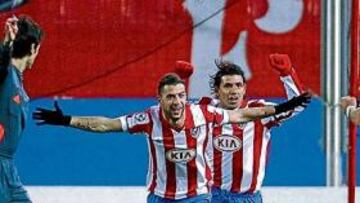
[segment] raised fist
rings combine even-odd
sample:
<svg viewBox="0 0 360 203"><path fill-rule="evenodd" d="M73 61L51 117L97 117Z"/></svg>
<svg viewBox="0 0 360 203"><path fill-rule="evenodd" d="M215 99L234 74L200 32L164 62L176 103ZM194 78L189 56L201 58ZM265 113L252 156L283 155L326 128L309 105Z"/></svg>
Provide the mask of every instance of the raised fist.
<svg viewBox="0 0 360 203"><path fill-rule="evenodd" d="M182 61L178 60L177 62L176 60L175 69L175 73L179 75L181 79L189 79L193 72L193 67L190 62Z"/></svg>
<svg viewBox="0 0 360 203"><path fill-rule="evenodd" d="M272 68L279 72L281 76L285 76L290 74L291 73L292 65L291 61L288 55L286 54L281 54L275 53L277 54L270 54L269 57L269 61Z"/></svg>

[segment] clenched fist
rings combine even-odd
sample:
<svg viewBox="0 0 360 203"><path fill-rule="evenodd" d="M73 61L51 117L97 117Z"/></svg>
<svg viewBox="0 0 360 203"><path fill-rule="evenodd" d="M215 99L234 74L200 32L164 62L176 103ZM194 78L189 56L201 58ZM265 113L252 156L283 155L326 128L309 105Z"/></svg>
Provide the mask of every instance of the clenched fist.
<svg viewBox="0 0 360 203"><path fill-rule="evenodd" d="M280 54L276 53L274 54L270 54L269 57L269 61L272 68L279 72L281 76L285 76L290 74L292 69L292 64L290 59L288 55L286 54Z"/></svg>

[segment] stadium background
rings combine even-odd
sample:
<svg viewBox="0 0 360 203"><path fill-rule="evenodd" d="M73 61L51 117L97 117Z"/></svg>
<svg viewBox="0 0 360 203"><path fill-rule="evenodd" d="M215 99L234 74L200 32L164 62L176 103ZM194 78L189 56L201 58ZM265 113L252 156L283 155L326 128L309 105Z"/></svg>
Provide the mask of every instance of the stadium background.
<svg viewBox="0 0 360 203"><path fill-rule="evenodd" d="M34 69L25 75L25 84L31 99L31 110L38 106L51 107L54 99L59 100L64 112L77 115L103 115L113 117L123 114L141 110L156 103L156 87L158 79L165 73L173 70L175 60L191 61L195 66L195 73L189 83L190 98L194 99L209 94L208 81L209 75L215 71L213 61L220 56L234 61L244 68L248 81L247 96L251 98L263 98L270 101L278 102L286 98L277 73L271 69L268 63L268 55L275 52L289 54L296 70L305 87L320 95L320 26L321 4L320 0L242 0L212 1L202 0L174 1L154 0L150 1L118 0L79 1L67 0L50 1L42 0L31 0L12 10L2 12L0 18L2 22L13 14L25 13L33 17L46 30L46 36ZM147 166L147 149L145 136L133 136L123 133L95 134L72 129L35 126L34 122L30 121L17 154L16 161L23 181L26 185L43 186L144 186ZM323 115L324 103L316 97L305 112L274 130L268 166L264 186L325 186L325 163L323 129Z"/></svg>

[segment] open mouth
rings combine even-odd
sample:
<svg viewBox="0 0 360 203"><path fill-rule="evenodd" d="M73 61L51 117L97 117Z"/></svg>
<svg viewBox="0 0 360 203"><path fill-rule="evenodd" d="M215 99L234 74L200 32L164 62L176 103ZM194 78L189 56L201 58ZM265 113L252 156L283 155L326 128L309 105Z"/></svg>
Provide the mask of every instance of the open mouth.
<svg viewBox="0 0 360 203"><path fill-rule="evenodd" d="M175 115L180 115L183 109L181 106L176 106L178 107L172 107L170 108L171 112Z"/></svg>
<svg viewBox="0 0 360 203"><path fill-rule="evenodd" d="M235 96L237 97L229 97L228 100L230 103L237 103L239 101L239 97Z"/></svg>

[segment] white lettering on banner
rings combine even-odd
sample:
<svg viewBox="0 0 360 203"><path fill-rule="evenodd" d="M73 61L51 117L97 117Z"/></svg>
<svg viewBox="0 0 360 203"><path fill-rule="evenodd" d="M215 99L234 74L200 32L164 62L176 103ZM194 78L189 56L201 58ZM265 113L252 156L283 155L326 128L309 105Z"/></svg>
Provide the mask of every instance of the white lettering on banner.
<svg viewBox="0 0 360 203"><path fill-rule="evenodd" d="M214 59L220 58L220 50L222 43L222 31L224 14L225 10L218 11L226 6L226 0L212 0L206 1L186 0L184 6L189 12L195 25L201 22L208 17L219 11L219 13L206 21L193 30L191 63L194 65L195 69L190 81L189 94L190 98L199 98L205 95L210 95L211 92L208 83L209 75L215 74L216 68L214 64ZM280 1L276 0L268 0L269 7L266 14L262 17L255 20L255 25L260 29L266 32L277 34L287 32L295 28L300 22L303 11L303 0L284 0ZM251 71L248 65L246 44L248 33L247 29L242 31L240 31L238 40L228 53L221 56L222 58L230 60L241 66L248 80L251 76Z"/></svg>

